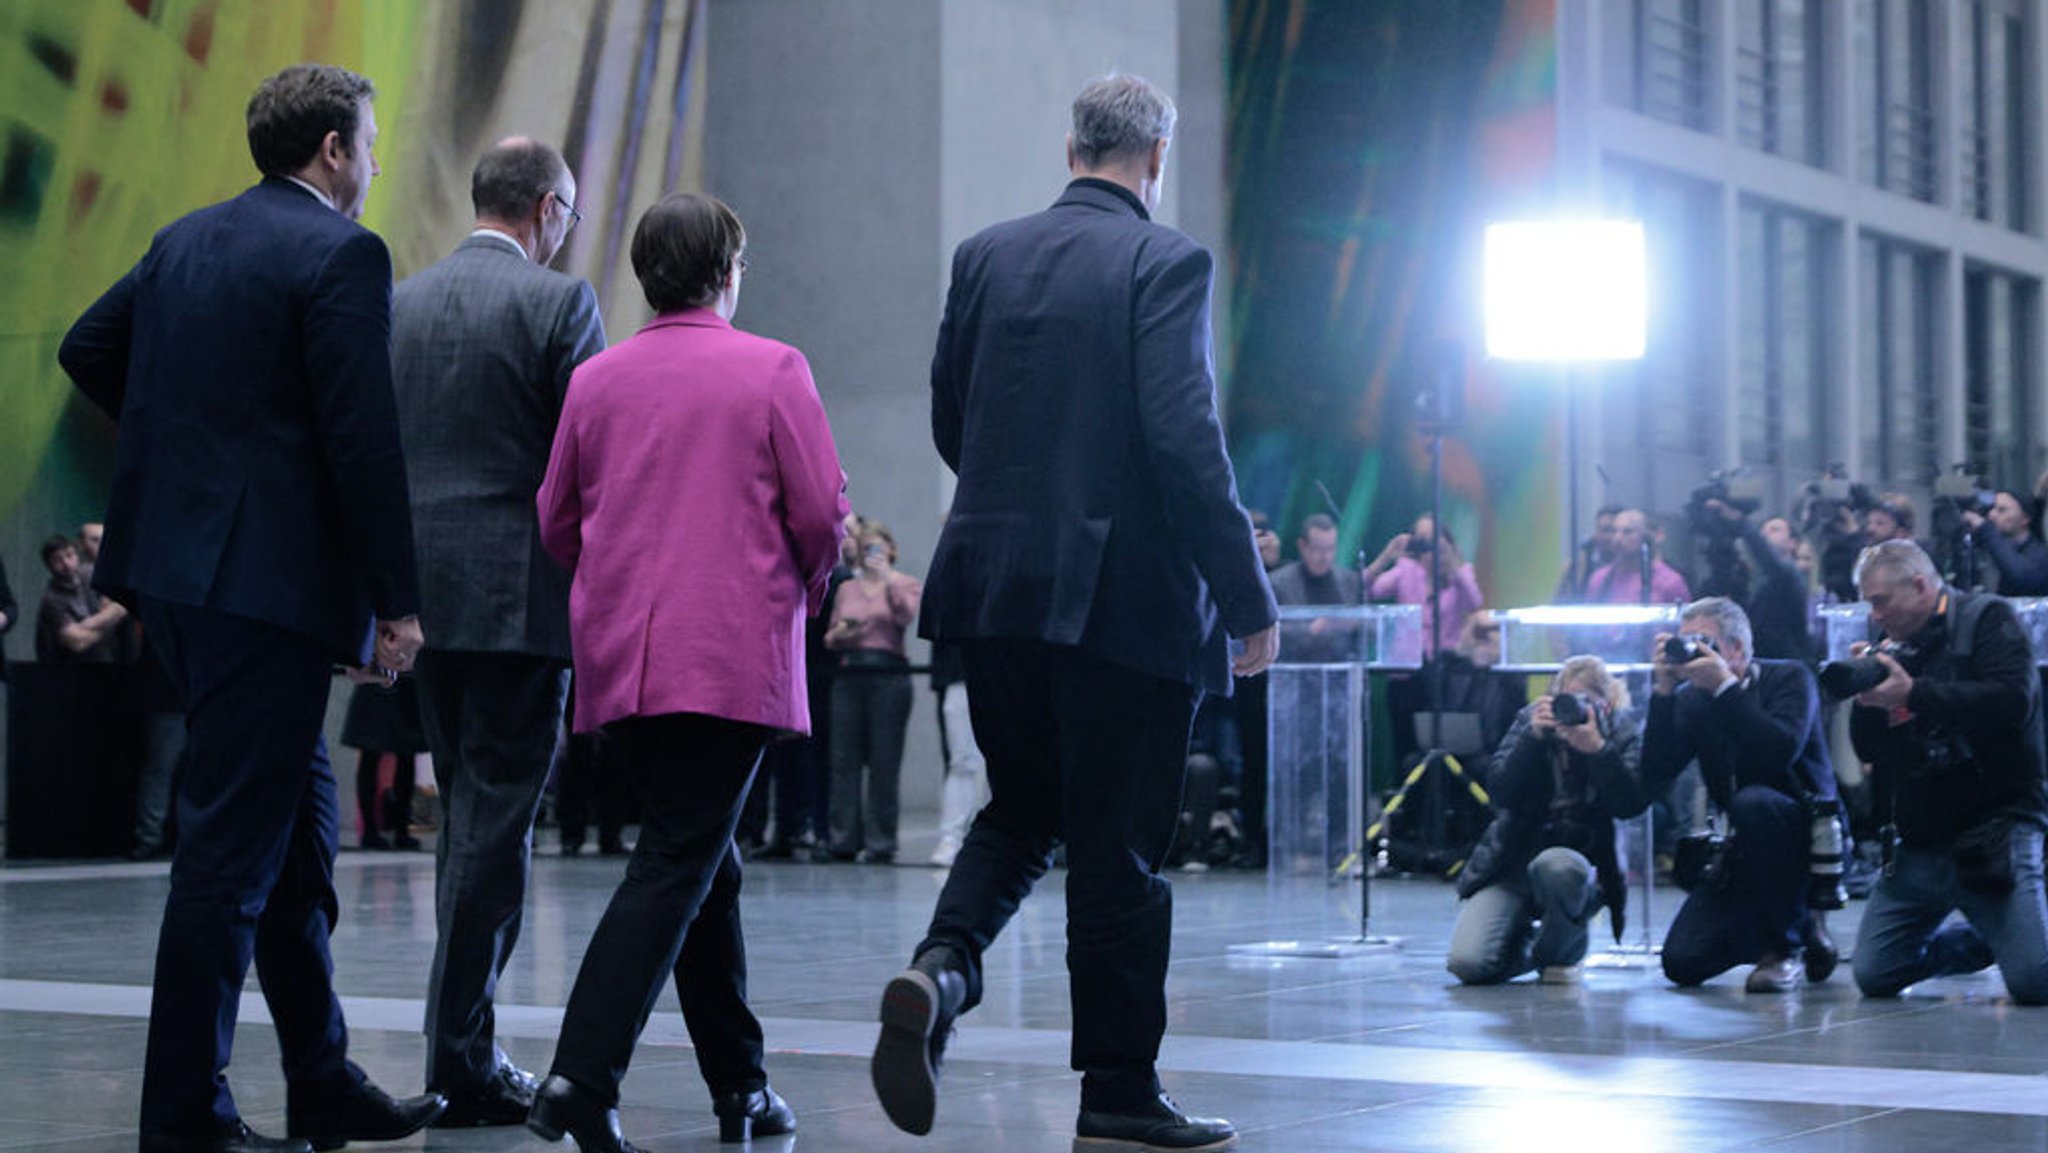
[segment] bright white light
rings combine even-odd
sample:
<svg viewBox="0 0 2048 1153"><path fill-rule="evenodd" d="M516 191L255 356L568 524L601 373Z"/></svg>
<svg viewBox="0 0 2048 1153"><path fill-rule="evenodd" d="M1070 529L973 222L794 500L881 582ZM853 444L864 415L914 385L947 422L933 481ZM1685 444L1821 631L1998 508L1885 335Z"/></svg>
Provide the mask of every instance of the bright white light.
<svg viewBox="0 0 2048 1153"><path fill-rule="evenodd" d="M1559 362L1633 360L1644 357L1647 325L1647 272L1643 225L1636 221L1494 223L1486 228L1484 250L1485 331L1488 356L1502 360Z"/></svg>
<svg viewBox="0 0 2048 1153"><path fill-rule="evenodd" d="M1505 622L1541 626L1629 626L1676 622L1678 610L1668 605L1549 605L1499 611L1496 615Z"/></svg>

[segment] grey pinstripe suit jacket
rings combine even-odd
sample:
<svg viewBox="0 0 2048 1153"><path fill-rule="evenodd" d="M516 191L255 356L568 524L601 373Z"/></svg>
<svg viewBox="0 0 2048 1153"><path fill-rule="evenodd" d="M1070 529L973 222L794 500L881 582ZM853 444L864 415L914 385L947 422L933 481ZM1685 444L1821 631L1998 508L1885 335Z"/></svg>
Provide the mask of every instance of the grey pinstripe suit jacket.
<svg viewBox="0 0 2048 1153"><path fill-rule="evenodd" d="M472 235L443 260L397 285L394 297L393 342L396 392L410 488L419 565L422 626L430 649L520 653L570 658L567 606L570 578L539 545L535 501L573 368L606 346L594 291L585 281L533 264L504 240Z"/></svg>

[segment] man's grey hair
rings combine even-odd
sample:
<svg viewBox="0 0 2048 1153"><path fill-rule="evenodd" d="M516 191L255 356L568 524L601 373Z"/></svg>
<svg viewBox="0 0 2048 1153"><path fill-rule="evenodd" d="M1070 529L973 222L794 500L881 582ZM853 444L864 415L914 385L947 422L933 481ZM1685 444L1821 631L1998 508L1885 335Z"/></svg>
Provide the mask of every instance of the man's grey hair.
<svg viewBox="0 0 2048 1153"><path fill-rule="evenodd" d="M1074 101L1072 108L1072 151L1082 166L1097 167L1104 163L1147 154L1157 141L1171 138L1177 115L1174 105L1164 92L1140 77L1113 73L1088 83Z"/></svg>
<svg viewBox="0 0 2048 1153"><path fill-rule="evenodd" d="M496 144L481 157L473 171L472 182L472 203L478 215L508 222L520 220L533 211L537 203L550 192L560 193L558 187L568 174L567 164L557 150L547 144L523 137L511 137Z"/></svg>
<svg viewBox="0 0 2048 1153"><path fill-rule="evenodd" d="M1926 552L1916 542L1893 539L1864 548L1857 560L1853 572L1853 581L1860 590L1870 575L1880 575L1897 583L1920 577L1928 581L1931 586L1938 587L1943 583L1938 570Z"/></svg>
<svg viewBox="0 0 2048 1153"><path fill-rule="evenodd" d="M1754 656L1751 623L1744 609L1733 600L1723 597L1706 597L1692 602L1683 608L1680 620L1682 630L1686 621L1705 618L1715 622L1722 637L1737 642L1745 655Z"/></svg>

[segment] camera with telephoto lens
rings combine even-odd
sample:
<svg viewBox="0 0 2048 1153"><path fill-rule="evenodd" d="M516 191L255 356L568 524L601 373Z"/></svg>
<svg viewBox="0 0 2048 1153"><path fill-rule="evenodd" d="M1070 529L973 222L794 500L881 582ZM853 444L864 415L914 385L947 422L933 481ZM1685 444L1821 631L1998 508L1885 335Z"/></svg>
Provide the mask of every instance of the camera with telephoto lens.
<svg viewBox="0 0 2048 1153"><path fill-rule="evenodd" d="M1666 662L1674 666L1686 664L1711 652L1718 651L1711 638L1703 634L1691 633L1666 638L1662 651Z"/></svg>
<svg viewBox="0 0 2048 1153"><path fill-rule="evenodd" d="M1834 699L1845 699L1859 695L1875 687L1887 678L1889 671L1876 657L1879 652L1889 655L1911 674L1910 662L1918 655L1914 647L1901 643L1888 641L1876 646L1863 656L1823 663L1816 676L1820 688Z"/></svg>

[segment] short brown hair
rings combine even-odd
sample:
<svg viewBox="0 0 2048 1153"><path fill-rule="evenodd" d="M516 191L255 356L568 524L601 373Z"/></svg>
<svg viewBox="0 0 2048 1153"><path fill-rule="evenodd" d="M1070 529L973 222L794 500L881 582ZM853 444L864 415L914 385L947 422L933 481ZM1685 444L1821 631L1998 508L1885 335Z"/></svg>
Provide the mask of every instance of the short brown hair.
<svg viewBox="0 0 2048 1153"><path fill-rule="evenodd" d="M650 307L659 313L704 305L716 297L746 245L745 231L734 211L715 197L692 193L676 193L663 198L641 216L631 245L632 264Z"/></svg>
<svg viewBox="0 0 2048 1153"><path fill-rule="evenodd" d="M299 171L317 155L328 132L338 133L344 153L353 149L362 103L375 99L375 89L369 80L353 72L332 65L302 64L286 68L260 82L246 109L247 138L255 166L265 175L285 175Z"/></svg>

